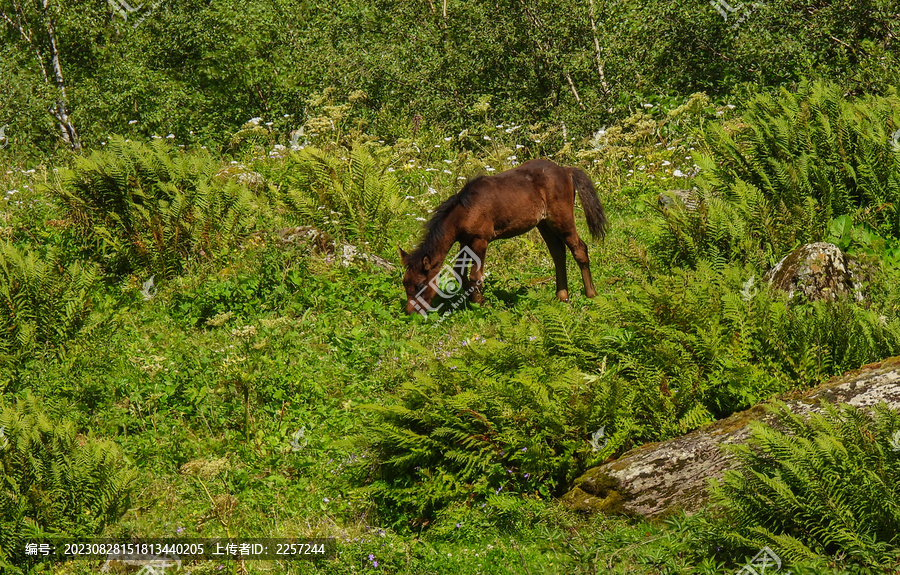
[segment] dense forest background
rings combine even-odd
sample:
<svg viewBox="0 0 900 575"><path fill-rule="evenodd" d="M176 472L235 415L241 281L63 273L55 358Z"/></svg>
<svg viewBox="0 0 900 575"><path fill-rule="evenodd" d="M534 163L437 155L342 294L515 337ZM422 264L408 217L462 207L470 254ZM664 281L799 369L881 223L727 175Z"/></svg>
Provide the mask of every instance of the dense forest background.
<svg viewBox="0 0 900 575"><path fill-rule="evenodd" d="M795 2L776 0L736 6L691 0L665 2L585 1L278 1L147 1L137 7L113 2L66 0L47 3L7 0L3 3L0 120L16 150L49 154L58 146L56 121L46 113L60 97L49 30L53 30L73 125L86 146L95 147L112 133L133 137L174 134L180 143L219 145L251 116L263 117L281 131L301 127L308 112L307 97L330 86L345 96L356 89L366 92L365 117L383 136L398 137L422 125L442 125L455 132L468 127L474 104L488 99L496 122L565 124L570 135L584 136L646 104L670 104L697 91L719 100L744 96L760 87L791 86L806 76L839 79L850 92L882 93L897 83L898 25L894 1Z"/></svg>

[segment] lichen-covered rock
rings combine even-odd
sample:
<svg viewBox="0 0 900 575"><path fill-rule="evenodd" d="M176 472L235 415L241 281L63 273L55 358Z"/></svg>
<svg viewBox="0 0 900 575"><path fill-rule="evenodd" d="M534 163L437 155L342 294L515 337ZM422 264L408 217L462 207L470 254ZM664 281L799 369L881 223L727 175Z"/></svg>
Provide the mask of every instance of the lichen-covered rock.
<svg viewBox="0 0 900 575"><path fill-rule="evenodd" d="M299 226L279 229L273 232L255 232L252 237L262 240L268 233L273 233L280 243L287 244L306 244L311 245L316 253L324 254L325 261L330 264L336 263L347 268L355 262L365 261L388 272L396 271L396 265L376 255L365 253L356 246L332 240L327 233L310 226Z"/></svg>
<svg viewBox="0 0 900 575"><path fill-rule="evenodd" d="M699 208L700 200L696 188L689 190L672 190L659 194L658 199L658 204L659 208L665 210L674 208L678 206L682 207L687 211L695 211Z"/></svg>
<svg viewBox="0 0 900 575"><path fill-rule="evenodd" d="M602 512L658 517L680 510L690 512L699 508L707 499L708 478L718 478L733 465L732 456L720 447L726 444L742 442L750 435L748 423L755 420L772 421L762 405L706 426L687 435L663 442L644 445L629 452L617 459L591 469L576 481L576 486L562 498L570 508L587 513ZM845 403L867 409L883 401L893 409L900 409L900 356L871 365L832 380L807 392L784 399L791 412L803 414L822 411L820 402Z"/></svg>
<svg viewBox="0 0 900 575"><path fill-rule="evenodd" d="M847 256L835 245L825 242L817 242L799 247L785 257L765 275L765 279L775 288L787 292L790 297L801 293L808 300L820 300L833 301L846 294L850 295L859 302L863 300L862 280L858 276L859 267L853 259Z"/></svg>

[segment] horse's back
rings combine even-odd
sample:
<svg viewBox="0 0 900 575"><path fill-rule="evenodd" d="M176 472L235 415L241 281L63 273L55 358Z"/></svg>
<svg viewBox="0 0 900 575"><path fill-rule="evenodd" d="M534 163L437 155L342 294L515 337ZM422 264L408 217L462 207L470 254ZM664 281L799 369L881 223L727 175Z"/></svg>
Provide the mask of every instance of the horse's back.
<svg viewBox="0 0 900 575"><path fill-rule="evenodd" d="M511 237L528 231L548 216L559 210L561 204L569 204L568 211L572 210L574 195L571 180L566 169L549 160L538 159L525 162L519 166L496 175L480 178L464 188L471 206L463 226L469 232L465 235L481 236L496 239Z"/></svg>

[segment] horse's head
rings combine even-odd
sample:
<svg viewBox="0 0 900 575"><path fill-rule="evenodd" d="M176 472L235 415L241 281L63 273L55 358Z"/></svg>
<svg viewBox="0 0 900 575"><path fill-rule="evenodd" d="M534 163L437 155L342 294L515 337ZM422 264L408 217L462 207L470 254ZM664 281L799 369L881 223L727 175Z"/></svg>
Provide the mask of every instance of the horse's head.
<svg viewBox="0 0 900 575"><path fill-rule="evenodd" d="M418 312L424 314L429 310L431 302L437 291L431 286L430 281L436 273L438 266L433 264L428 256L420 256L408 254L401 249L400 254L406 270L403 280L406 296L406 313L410 314Z"/></svg>

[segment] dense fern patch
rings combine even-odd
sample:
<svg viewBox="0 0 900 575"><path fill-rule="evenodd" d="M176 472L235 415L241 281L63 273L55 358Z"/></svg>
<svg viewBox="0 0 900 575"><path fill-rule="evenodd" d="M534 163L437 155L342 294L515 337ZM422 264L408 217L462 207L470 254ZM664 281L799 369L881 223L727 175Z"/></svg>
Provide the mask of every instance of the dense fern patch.
<svg viewBox="0 0 900 575"><path fill-rule="evenodd" d="M89 156L76 158L74 169L61 171L58 179L46 188L61 202L67 217L73 224L83 249L102 263L108 273L118 276L133 272L165 278L182 273L189 258L198 258L205 253L211 256L254 228L267 207L266 200L258 201L245 186L224 175L219 175L220 164L208 153L201 150L189 152L177 151L161 139L148 144L112 137L105 150L92 152Z"/></svg>
<svg viewBox="0 0 900 575"><path fill-rule="evenodd" d="M775 425L754 424L751 439L744 445L730 447L740 462L740 469L729 472L714 488L716 532L729 545L750 550L769 546L785 560L798 561L822 555L834 556L847 554L863 564L887 569L900 566L897 558L900 553L900 455L896 437L900 424L900 414L881 405L872 414L850 406L826 406L825 414L803 417L780 407Z"/></svg>
<svg viewBox="0 0 900 575"><path fill-rule="evenodd" d="M132 491L137 474L131 466L125 464L118 448L112 442L78 434L72 421L54 421L35 397L29 395L9 405L0 404L0 428L3 432L0 442L0 469L3 479L0 489L0 567L16 572L26 564L25 549L25 543L49 535L77 538L98 535L107 525L115 523L130 507Z"/></svg>
<svg viewBox="0 0 900 575"><path fill-rule="evenodd" d="M900 150L891 136L900 128L900 100L896 95L848 98L840 85L824 82L806 82L795 92L782 91L778 96L760 94L747 101L747 109L738 120L707 123L702 130L703 151L696 160L700 171L697 181L696 208L687 209L683 206L660 210L663 222L654 249L663 263L694 266L701 258L720 266L727 261L747 262L764 271L798 244L824 239L832 219L848 215L856 224L865 224L886 237L900 238Z"/></svg>

